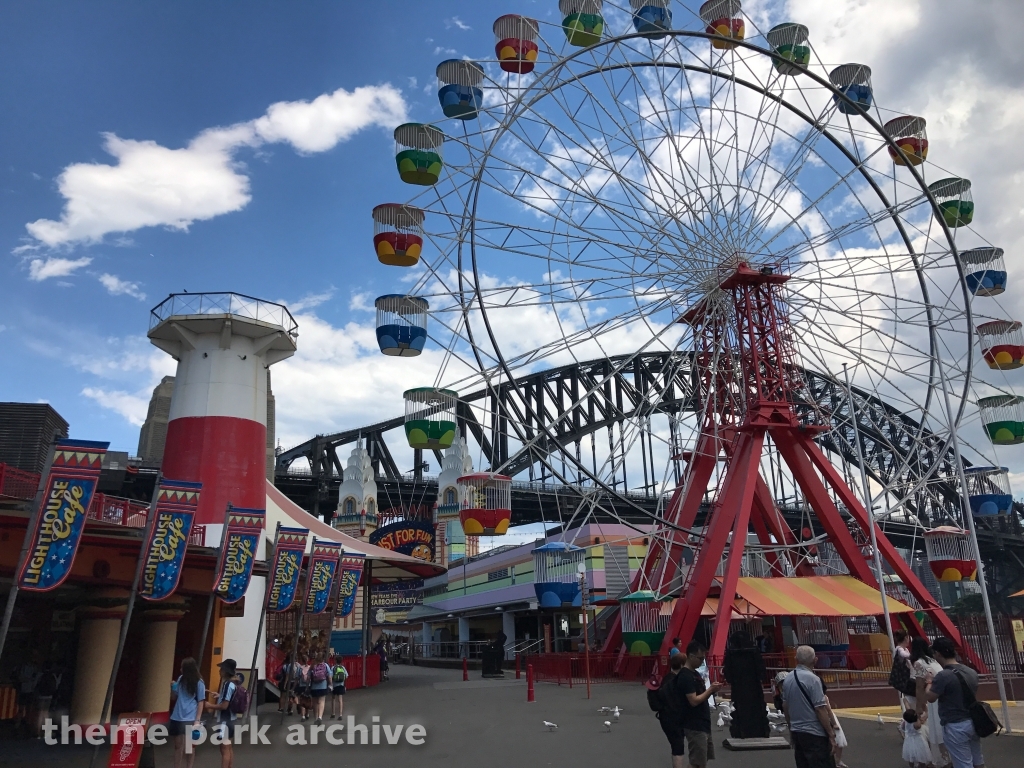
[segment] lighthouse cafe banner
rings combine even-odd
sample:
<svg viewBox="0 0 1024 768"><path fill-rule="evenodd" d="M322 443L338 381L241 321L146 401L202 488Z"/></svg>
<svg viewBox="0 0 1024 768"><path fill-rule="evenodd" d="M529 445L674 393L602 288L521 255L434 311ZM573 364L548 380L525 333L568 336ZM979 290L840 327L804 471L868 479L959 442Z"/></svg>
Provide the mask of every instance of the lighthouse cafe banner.
<svg viewBox="0 0 1024 768"><path fill-rule="evenodd" d="M303 606L304 613L319 614L326 609L330 596L341 553L341 544L325 540L318 540L314 537L312 546L305 598Z"/></svg>
<svg viewBox="0 0 1024 768"><path fill-rule="evenodd" d="M265 523L266 513L263 509L232 508L228 516L228 522L225 528L221 569L216 581L215 594L226 603L235 603L244 596L248 588L261 534Z"/></svg>
<svg viewBox="0 0 1024 768"><path fill-rule="evenodd" d="M58 587L70 574L80 541L86 518L98 481L103 458L110 443L78 440L63 440L56 443L53 461L42 496L42 508L37 516L35 529L31 531L29 556L26 560L18 577L18 587L30 591L47 591Z"/></svg>
<svg viewBox="0 0 1024 768"><path fill-rule="evenodd" d="M272 561L271 582L269 587L268 610L273 613L287 611L293 604L296 594L302 562L309 530L304 528L280 527L278 533Z"/></svg>
<svg viewBox="0 0 1024 768"><path fill-rule="evenodd" d="M162 479L159 486L155 511L155 519L145 550L145 561L142 581L139 593L142 598L153 601L165 599L173 594L179 583L188 542L200 496L202 483Z"/></svg>

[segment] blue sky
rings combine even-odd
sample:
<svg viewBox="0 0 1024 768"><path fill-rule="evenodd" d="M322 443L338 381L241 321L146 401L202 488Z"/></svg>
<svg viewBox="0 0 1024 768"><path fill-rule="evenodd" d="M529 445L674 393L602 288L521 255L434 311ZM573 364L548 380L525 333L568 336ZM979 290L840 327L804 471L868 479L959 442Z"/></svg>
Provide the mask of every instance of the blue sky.
<svg viewBox="0 0 1024 768"><path fill-rule="evenodd" d="M301 153L285 142L238 150L232 157L247 180L250 201L238 210L190 224L187 231L157 225L104 236L100 242L69 241L48 249L27 235L26 224L41 219L59 220L63 205L56 179L72 163L113 163L104 149L104 134L180 149L204 129L254 120L274 102L308 100L343 89L391 84L411 115L431 114L438 107L433 93L423 91L444 48L463 50L470 41L485 49L491 45L487 8L474 3L475 14L424 13L422 3L361 4L328 2L247 4L244 13L233 3L88 3L5 3L0 28L0 98L5 110L0 145L0 243L9 255L0 266L0 354L5 372L0 390L3 400L49 400L72 424L73 434L110 438L116 448L134 450L138 430L121 414L81 394L85 388L135 393L154 359L144 341L149 308L171 291L231 290L292 302L309 294L333 293L337 299L318 308L323 319L339 324L348 316L348 295L374 283L370 201L390 199L401 192L391 159L393 144L388 130L371 125L326 151ZM87 265L47 279L31 280L31 259L91 260Z"/></svg>
<svg viewBox="0 0 1024 768"><path fill-rule="evenodd" d="M512 11L554 20L556 0L510 0L474 2L301 2L220 3L0 2L0 260L0 400L51 402L70 422L75 437L112 440L112 448L134 452L150 391L174 363L145 340L149 309L171 292L232 290L288 303L300 320L300 353L275 369L279 432L286 447L313 435L398 414L402 404L394 392L380 396L381 376L397 382L392 390L423 383L432 361L417 368L378 356L366 298L396 290L396 278L373 257L370 209L377 203L412 197L395 173L390 126L403 119L430 121L440 118L433 69L442 58L493 55L493 18ZM977 225L990 241L1005 248L1011 271L1024 244L1020 207L1005 203L1024 196L1024 154L1016 130L1024 116L1020 49L989 21L1024 17L1024 9L1008 0L986 14L965 15L962 4L941 0L839 0L824 7L820 0L750 1L743 6L761 19L804 21L822 62L865 61L875 69L876 96L884 105L927 116L937 161L974 180ZM1011 317L1024 315L1014 294L1000 304ZM697 26L680 7L699 3L675 3L677 26Z"/></svg>

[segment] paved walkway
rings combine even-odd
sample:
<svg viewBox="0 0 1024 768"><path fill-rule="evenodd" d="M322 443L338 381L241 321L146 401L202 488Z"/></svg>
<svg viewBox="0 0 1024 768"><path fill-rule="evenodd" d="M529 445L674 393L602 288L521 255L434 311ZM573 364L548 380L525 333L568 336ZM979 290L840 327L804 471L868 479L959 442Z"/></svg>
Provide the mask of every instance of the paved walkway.
<svg viewBox="0 0 1024 768"><path fill-rule="evenodd" d="M333 766L408 768L442 765L451 768L539 768L543 766L632 768L670 766L668 745L646 703L645 689L641 685L607 684L593 686L593 698L587 702L585 688L538 684L536 703L526 703L525 681L481 681L476 672L469 683L462 683L460 671L392 666L391 682L346 696L346 714L367 725L376 714L384 725L421 723L427 730L425 745L396 744L327 746L320 733L318 746L285 746L286 726L298 720L290 717L283 729L272 704L260 717L270 716L272 746L238 746L235 759L236 768L313 768ZM844 726L851 744L843 758L851 768L899 768L902 743L894 725L879 726L874 720L845 719ZM87 768L91 751L88 747L47 747L36 741L0 743L0 764L6 768ZM792 752L731 753L720 748L713 768L793 768ZM984 740L988 768L1020 768L1020 740L1000 737ZM196 768L219 768L218 749L205 745L199 747ZM619 706L623 711L620 721L605 733L603 723L611 717L597 712L600 706ZM168 746L156 749L156 768L171 768L172 762ZM716 747L728 733L723 729L715 729ZM557 732L545 729L544 720L557 723ZM106 747L97 765L106 766Z"/></svg>

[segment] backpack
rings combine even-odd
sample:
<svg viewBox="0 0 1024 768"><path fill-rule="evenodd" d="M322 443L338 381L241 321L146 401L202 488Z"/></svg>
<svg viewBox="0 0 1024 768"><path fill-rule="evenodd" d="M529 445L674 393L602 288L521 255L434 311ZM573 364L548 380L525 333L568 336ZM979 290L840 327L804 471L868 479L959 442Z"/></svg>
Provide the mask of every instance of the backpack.
<svg viewBox="0 0 1024 768"><path fill-rule="evenodd" d="M316 683L326 682L328 673L328 668L326 664L321 662L313 667L310 672L311 682Z"/></svg>
<svg viewBox="0 0 1024 768"><path fill-rule="evenodd" d="M234 683L235 689L234 693L228 705L228 711L234 715L243 715L247 713L249 709L249 693L245 687L238 683Z"/></svg>
<svg viewBox="0 0 1024 768"><path fill-rule="evenodd" d="M888 685L904 695L916 695L916 685L915 681L911 679L911 672L908 660L897 652L894 656L893 663L888 680Z"/></svg>
<svg viewBox="0 0 1024 768"><path fill-rule="evenodd" d="M339 664L334 667L332 675L334 685L339 685L344 684L347 679L348 675L346 668L343 665Z"/></svg>
<svg viewBox="0 0 1024 768"><path fill-rule="evenodd" d="M978 701L975 695L970 689L964 677L959 670L953 669L954 673L960 682L963 701L968 711L976 733L979 738L984 738L1001 731L1003 727L989 704L983 701Z"/></svg>
<svg viewBox="0 0 1024 768"><path fill-rule="evenodd" d="M647 689L647 699L650 709L656 713L660 713L664 708L664 701L660 687L658 690L653 690Z"/></svg>

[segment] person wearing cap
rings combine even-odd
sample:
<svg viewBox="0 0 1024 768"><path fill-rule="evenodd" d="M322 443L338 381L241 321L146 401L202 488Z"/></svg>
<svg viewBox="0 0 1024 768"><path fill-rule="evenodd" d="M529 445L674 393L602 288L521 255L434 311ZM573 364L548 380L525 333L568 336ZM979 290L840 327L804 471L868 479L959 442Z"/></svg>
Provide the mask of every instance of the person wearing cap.
<svg viewBox="0 0 1024 768"><path fill-rule="evenodd" d="M215 737L219 740L221 755L221 768L233 768L233 749L231 739L231 727L234 716L230 709L230 702L236 691L236 685L234 681L237 673L237 665L234 659L224 659L218 666L220 673L220 686L216 695L217 703L205 707L216 713L214 727L211 742Z"/></svg>

